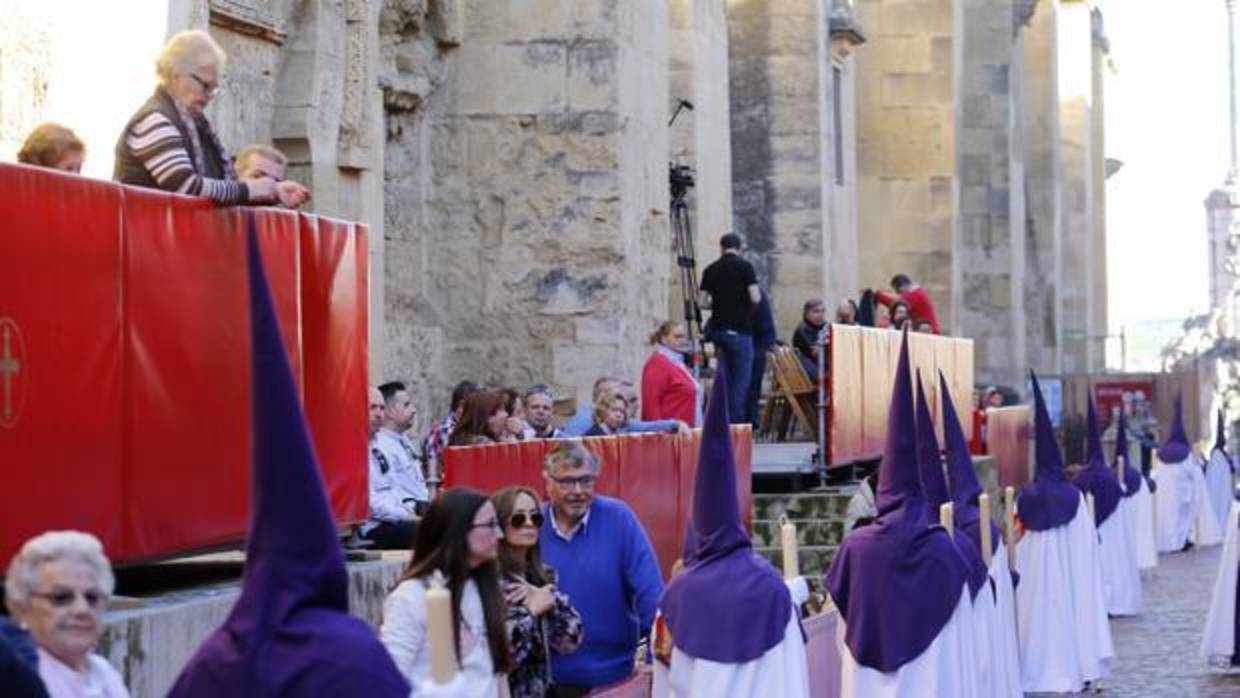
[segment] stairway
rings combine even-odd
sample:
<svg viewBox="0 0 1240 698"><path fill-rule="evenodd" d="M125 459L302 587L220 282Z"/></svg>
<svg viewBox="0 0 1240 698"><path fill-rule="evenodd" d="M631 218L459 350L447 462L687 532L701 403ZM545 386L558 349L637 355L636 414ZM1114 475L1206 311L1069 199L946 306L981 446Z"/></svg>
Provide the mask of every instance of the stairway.
<svg viewBox="0 0 1240 698"><path fill-rule="evenodd" d="M782 556L779 531L781 515L786 515L797 527L799 569L815 588L820 576L824 574L844 534L844 521L848 503L856 489L855 483L792 494L753 494L753 544L758 553L766 557L778 568L782 568Z"/></svg>

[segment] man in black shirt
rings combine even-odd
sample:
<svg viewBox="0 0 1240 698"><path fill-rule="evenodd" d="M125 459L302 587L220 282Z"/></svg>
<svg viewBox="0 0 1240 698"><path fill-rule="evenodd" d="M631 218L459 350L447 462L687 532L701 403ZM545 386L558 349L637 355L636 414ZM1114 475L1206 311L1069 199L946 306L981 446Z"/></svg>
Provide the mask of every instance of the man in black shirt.
<svg viewBox="0 0 1240 698"><path fill-rule="evenodd" d="M754 347L752 336L752 309L762 299L753 266L740 256L741 238L733 232L721 237L721 257L704 269L700 286L702 307L710 309L713 313L705 329L706 337L715 344L720 361L726 362L730 418L733 423L747 423L746 401L752 370Z"/></svg>

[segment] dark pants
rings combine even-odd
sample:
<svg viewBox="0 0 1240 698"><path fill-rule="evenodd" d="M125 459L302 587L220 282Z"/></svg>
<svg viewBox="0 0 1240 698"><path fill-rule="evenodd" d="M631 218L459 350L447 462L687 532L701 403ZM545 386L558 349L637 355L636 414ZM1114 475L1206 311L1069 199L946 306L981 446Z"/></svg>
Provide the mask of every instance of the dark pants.
<svg viewBox="0 0 1240 698"><path fill-rule="evenodd" d="M412 548L416 524L411 521L398 522L382 522L361 537L364 539L370 541L375 549L396 550L408 550Z"/></svg>
<svg viewBox="0 0 1240 698"><path fill-rule="evenodd" d="M759 428L760 417L759 404L761 396L763 380L765 375L767 362L767 352L770 347L755 347L753 353L752 367L750 377L750 384L747 392L746 409L747 416L755 431Z"/></svg>
<svg viewBox="0 0 1240 698"><path fill-rule="evenodd" d="M720 362L724 363L727 379L728 401L730 422L734 424L739 423L747 423L749 419L746 408L754 357L753 339L750 335L729 331L716 331L712 338L717 350Z"/></svg>

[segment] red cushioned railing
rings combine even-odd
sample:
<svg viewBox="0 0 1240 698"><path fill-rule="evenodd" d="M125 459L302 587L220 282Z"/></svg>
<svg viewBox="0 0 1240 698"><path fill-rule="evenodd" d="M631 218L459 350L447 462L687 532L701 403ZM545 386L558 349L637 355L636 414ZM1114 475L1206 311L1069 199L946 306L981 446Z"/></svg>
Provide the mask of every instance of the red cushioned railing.
<svg viewBox="0 0 1240 698"><path fill-rule="evenodd" d="M601 468L595 492L621 499L632 508L650 538L665 577L680 554L686 522L692 513L693 485L701 436L698 430L691 438L665 434L640 434L582 439L585 445L601 459ZM472 487L488 494L509 485L524 485L541 494L546 491L542 472L544 455L555 446L555 441L533 441L446 449L444 485ZM747 529L751 518L751 474L752 446L751 427L736 424L732 429L738 477L738 503Z"/></svg>
<svg viewBox="0 0 1240 698"><path fill-rule="evenodd" d="M14 165L0 166L0 357L0 462L6 486L0 489L0 560L7 560L27 537L49 529L73 528L97 534L117 562L157 558L242 540L248 524L250 441L249 323L242 209L214 207L210 202ZM255 209L262 252L284 338L337 520L343 523L366 518L367 255L365 227L287 211Z"/></svg>

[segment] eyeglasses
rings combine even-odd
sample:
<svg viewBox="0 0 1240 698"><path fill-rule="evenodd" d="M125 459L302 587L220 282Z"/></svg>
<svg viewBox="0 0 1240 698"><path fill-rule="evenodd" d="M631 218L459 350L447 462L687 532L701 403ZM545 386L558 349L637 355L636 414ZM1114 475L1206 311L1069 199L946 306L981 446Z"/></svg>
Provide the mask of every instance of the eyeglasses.
<svg viewBox="0 0 1240 698"><path fill-rule="evenodd" d="M478 528L502 530L498 520L494 518L480 523L471 523L469 528L471 530Z"/></svg>
<svg viewBox="0 0 1240 698"><path fill-rule="evenodd" d="M207 97L213 97L220 92L221 86L216 83L212 83L207 81L192 73L186 74L200 86Z"/></svg>
<svg viewBox="0 0 1240 698"><path fill-rule="evenodd" d="M98 590L77 591L73 590L60 590L48 593L32 592L32 596L48 600L51 605L58 608L64 608L72 605L77 597L81 597L90 608L96 609L101 606L105 598L104 594Z"/></svg>
<svg viewBox="0 0 1240 698"><path fill-rule="evenodd" d="M593 488L598 478L593 475L586 475L577 477L562 477L550 476L550 478L560 486L570 490L577 488L578 486L583 490L587 490Z"/></svg>
<svg viewBox="0 0 1240 698"><path fill-rule="evenodd" d="M541 527L544 521L544 515L538 512L534 512L528 515L523 512L513 513L509 520L510 527L515 528L521 528L525 526L528 521L535 528Z"/></svg>

